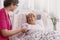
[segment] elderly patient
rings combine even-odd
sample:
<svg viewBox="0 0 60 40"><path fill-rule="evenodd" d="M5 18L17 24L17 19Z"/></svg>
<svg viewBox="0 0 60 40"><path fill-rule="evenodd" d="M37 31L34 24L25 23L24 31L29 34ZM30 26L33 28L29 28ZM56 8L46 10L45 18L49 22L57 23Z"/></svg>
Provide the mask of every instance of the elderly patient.
<svg viewBox="0 0 60 40"><path fill-rule="evenodd" d="M38 30L42 30L43 32L44 28L45 27L43 27L39 24L36 23L36 16L32 13L30 13L27 15L26 16L27 23L25 23L21 26L26 27L28 27L26 28L33 30L31 29Z"/></svg>
<svg viewBox="0 0 60 40"><path fill-rule="evenodd" d="M31 37L31 35L33 36L33 35L37 35L37 32L42 31L44 30L44 27L42 27L41 25L36 23L36 16L33 13L29 13L28 15L26 15L26 21L27 21L27 23L22 24L22 28L28 28L29 31L27 32L19 34L18 37L20 40L32 40L36 38L33 38L32 39L30 38ZM28 34L30 37L28 38ZM32 34L34 34L32 35ZM27 38L28 38L28 39Z"/></svg>
<svg viewBox="0 0 60 40"><path fill-rule="evenodd" d="M35 36L38 35L38 32L39 34L43 32L44 28L44 27L39 24L36 23L36 16L32 13L28 13L30 14L26 15L26 23L22 24L21 28L27 28L29 30L26 32L21 32L16 35L13 36L9 39L12 40L34 40L32 39L37 40L39 39L35 39ZM36 37L39 38L38 36ZM40 31L41 31L41 32L40 33ZM31 35L32 35L32 36L31 37ZM34 37L33 38L33 36L34 36Z"/></svg>
<svg viewBox="0 0 60 40"><path fill-rule="evenodd" d="M26 15L27 23L22 24L22 27L20 28L27 28L29 30L26 32L22 32L11 38L13 39L10 40L60 40L60 33L56 31L44 31L44 27L39 24L36 23L36 16L32 13L28 13L30 14Z"/></svg>

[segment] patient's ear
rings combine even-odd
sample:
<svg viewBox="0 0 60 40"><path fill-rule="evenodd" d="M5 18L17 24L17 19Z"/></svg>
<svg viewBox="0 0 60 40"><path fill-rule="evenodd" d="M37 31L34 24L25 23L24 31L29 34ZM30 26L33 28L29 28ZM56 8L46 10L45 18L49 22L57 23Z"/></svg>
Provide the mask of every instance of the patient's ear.
<svg viewBox="0 0 60 40"><path fill-rule="evenodd" d="M41 15L39 14L37 14L36 17L37 20L40 20L41 19Z"/></svg>

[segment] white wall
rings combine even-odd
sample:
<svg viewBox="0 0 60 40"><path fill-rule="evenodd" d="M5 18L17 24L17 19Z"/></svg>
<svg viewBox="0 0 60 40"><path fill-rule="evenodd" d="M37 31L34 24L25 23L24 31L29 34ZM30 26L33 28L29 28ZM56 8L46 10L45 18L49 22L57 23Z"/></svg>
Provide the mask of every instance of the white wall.
<svg viewBox="0 0 60 40"><path fill-rule="evenodd" d="M60 31L60 0L57 0L57 6L56 4L57 8L57 13L59 21L57 23L57 30Z"/></svg>
<svg viewBox="0 0 60 40"><path fill-rule="evenodd" d="M5 0L0 0L0 9L3 8L3 1Z"/></svg>

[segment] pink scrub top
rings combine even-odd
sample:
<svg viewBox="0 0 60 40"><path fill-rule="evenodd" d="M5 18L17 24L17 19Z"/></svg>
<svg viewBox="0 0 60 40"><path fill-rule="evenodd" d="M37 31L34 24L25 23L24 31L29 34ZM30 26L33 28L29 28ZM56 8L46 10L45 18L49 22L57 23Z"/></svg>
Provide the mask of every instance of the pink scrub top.
<svg viewBox="0 0 60 40"><path fill-rule="evenodd" d="M0 10L0 40L9 40L9 37L3 37L1 33L1 30L8 29L6 30L11 30L12 28L12 26L10 20L9 15L6 14L8 13L6 13L4 8L3 8L1 9Z"/></svg>

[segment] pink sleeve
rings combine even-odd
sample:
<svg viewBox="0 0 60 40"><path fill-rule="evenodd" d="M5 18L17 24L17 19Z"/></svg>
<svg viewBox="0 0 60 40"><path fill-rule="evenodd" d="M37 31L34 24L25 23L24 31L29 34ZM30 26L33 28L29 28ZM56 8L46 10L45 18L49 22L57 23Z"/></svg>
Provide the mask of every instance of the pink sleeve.
<svg viewBox="0 0 60 40"><path fill-rule="evenodd" d="M6 25L5 14L1 12L0 13L0 30L7 29L7 23Z"/></svg>

